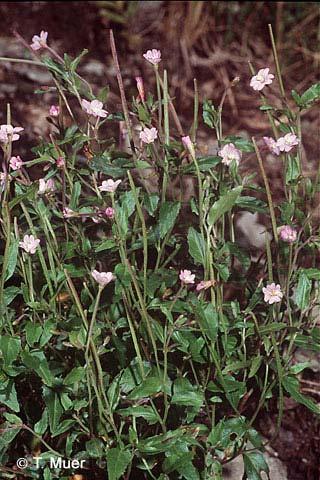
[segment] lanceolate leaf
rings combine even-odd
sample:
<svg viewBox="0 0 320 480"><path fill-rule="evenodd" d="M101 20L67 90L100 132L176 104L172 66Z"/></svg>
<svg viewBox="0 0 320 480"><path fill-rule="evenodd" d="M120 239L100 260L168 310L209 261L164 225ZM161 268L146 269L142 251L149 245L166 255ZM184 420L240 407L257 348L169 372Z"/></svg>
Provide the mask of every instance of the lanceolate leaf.
<svg viewBox="0 0 320 480"><path fill-rule="evenodd" d="M206 252L206 247L205 242L201 234L198 232L192 227L190 227L188 233L188 239L189 251L190 255L194 258L195 261L205 266Z"/></svg>
<svg viewBox="0 0 320 480"><path fill-rule="evenodd" d="M262 453L257 451L252 452L244 453L243 454L244 466L245 470L246 480L262 480L261 472L269 473L269 468L264 458Z"/></svg>
<svg viewBox="0 0 320 480"><path fill-rule="evenodd" d="M209 225L215 224L220 217L232 209L241 193L243 187L239 186L231 190L227 193L219 198L212 206L209 212L208 217L208 221Z"/></svg>

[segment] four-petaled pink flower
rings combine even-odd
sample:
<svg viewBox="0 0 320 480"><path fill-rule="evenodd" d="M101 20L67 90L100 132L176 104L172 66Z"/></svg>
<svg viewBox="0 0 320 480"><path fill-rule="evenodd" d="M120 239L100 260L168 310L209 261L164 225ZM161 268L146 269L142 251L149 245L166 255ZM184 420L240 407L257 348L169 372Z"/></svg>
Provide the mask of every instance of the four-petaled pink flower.
<svg viewBox="0 0 320 480"><path fill-rule="evenodd" d="M280 154L280 150L276 140L275 140L271 137L263 137L263 139L264 141L271 153L278 155Z"/></svg>
<svg viewBox="0 0 320 480"><path fill-rule="evenodd" d="M48 32L42 30L39 37L37 34L32 37L32 44L29 46L35 51L36 51L47 46L47 42Z"/></svg>
<svg viewBox="0 0 320 480"><path fill-rule="evenodd" d="M161 61L161 51L156 49L151 49L153 50L148 50L143 56L146 60L150 62L151 64L156 65Z"/></svg>
<svg viewBox="0 0 320 480"><path fill-rule="evenodd" d="M19 139L20 135L17 134L25 129L21 128L23 127L14 127L8 124L4 124L0 126L0 142L6 144L11 140L11 141L15 141Z"/></svg>
<svg viewBox="0 0 320 480"><path fill-rule="evenodd" d="M56 191L55 190L55 184L53 179L48 179L46 182L46 180L42 178L43 179L39 179L39 185L38 194L43 194Z"/></svg>
<svg viewBox="0 0 320 480"><path fill-rule="evenodd" d="M135 77L137 88L141 101L144 102L145 100L145 94L143 78L139 76L140 77Z"/></svg>
<svg viewBox="0 0 320 480"><path fill-rule="evenodd" d="M113 219L115 215L115 212L113 208L111 207L107 207L105 211L105 215L108 217L106 218Z"/></svg>
<svg viewBox="0 0 320 480"><path fill-rule="evenodd" d="M193 159L195 156L195 151L193 143L190 138L190 136L185 136L181 139L184 146L189 152Z"/></svg>
<svg viewBox="0 0 320 480"><path fill-rule="evenodd" d="M100 117L104 118L108 116L108 112L102 108L103 107L103 103L101 101L97 100L92 100L91 102L84 99L82 99L81 103L82 107L86 112L87 114L92 115L96 117Z"/></svg>
<svg viewBox="0 0 320 480"><path fill-rule="evenodd" d="M224 146L218 153L218 155L222 157L222 163L227 165L228 166L230 165L232 161L235 161L237 165L238 165L241 159L242 153L242 152L235 147L233 143L229 143Z"/></svg>
<svg viewBox="0 0 320 480"><path fill-rule="evenodd" d="M18 156L14 157L15 156L11 157L9 164L12 170L16 170L20 169L23 164L23 163L22 159Z"/></svg>
<svg viewBox="0 0 320 480"><path fill-rule="evenodd" d="M49 110L49 115L53 117L58 117L60 113L60 107L56 105L51 105L50 109Z"/></svg>
<svg viewBox="0 0 320 480"><path fill-rule="evenodd" d="M139 135L142 142L149 144L153 143L157 138L158 134L157 129L154 127L150 128L145 127L140 133L140 135Z"/></svg>
<svg viewBox="0 0 320 480"><path fill-rule="evenodd" d="M284 137L280 137L277 141L277 146L281 152L288 152L294 148L294 146L298 145L299 141L299 139L296 135L292 133L287 133Z"/></svg>
<svg viewBox="0 0 320 480"><path fill-rule="evenodd" d="M264 69L260 69L256 75L251 78L250 85L254 90L258 91L262 90L265 86L271 84L274 78L274 75L269 73L270 68L266 68Z"/></svg>
<svg viewBox="0 0 320 480"><path fill-rule="evenodd" d="M182 283L187 284L194 284L195 274L192 274L191 271L187 270L181 270L179 276L180 279Z"/></svg>
<svg viewBox="0 0 320 480"><path fill-rule="evenodd" d="M282 294L281 288L279 284L278 284L273 283L269 284L265 287L262 290L264 294L264 301L267 303L271 304L280 302L283 297L283 292Z"/></svg>
<svg viewBox="0 0 320 480"><path fill-rule="evenodd" d="M24 249L27 253L33 254L37 251L36 250L40 243L40 239L35 238L33 235L25 235L23 241L21 241L19 242L19 246Z"/></svg>
<svg viewBox="0 0 320 480"><path fill-rule="evenodd" d="M101 186L98 187L101 192L105 192L114 193L117 189L119 185L121 182L121 180L113 181L115 180L109 179L104 181L103 181Z"/></svg>
<svg viewBox="0 0 320 480"><path fill-rule="evenodd" d="M100 272L96 270L93 270L91 273L92 276L98 284L102 287L104 287L113 280L115 279L115 278L112 272Z"/></svg>
<svg viewBox="0 0 320 480"><path fill-rule="evenodd" d="M278 232L280 236L281 240L285 241L283 242L291 243L295 242L297 238L297 232L295 229L288 225L283 225L285 226L281 226L278 228Z"/></svg>

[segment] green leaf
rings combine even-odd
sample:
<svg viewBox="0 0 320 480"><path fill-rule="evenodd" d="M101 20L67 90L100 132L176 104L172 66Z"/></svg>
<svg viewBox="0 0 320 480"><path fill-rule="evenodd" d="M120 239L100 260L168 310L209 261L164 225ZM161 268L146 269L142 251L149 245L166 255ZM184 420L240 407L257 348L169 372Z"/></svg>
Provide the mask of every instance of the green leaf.
<svg viewBox="0 0 320 480"><path fill-rule="evenodd" d="M170 395L171 391L170 386L171 388L171 382L168 377L165 385L163 382L163 378L152 376L148 377L129 394L127 398L130 400L135 400L151 396L163 391Z"/></svg>
<svg viewBox="0 0 320 480"><path fill-rule="evenodd" d="M197 320L201 327L202 332L213 342L217 339L218 325L219 318L217 312L211 303L204 307L198 304L195 310Z"/></svg>
<svg viewBox="0 0 320 480"><path fill-rule="evenodd" d="M296 155L297 156L292 155L288 155L288 159L286 171L286 183L287 185L292 182L296 180L300 175L301 172L300 167L299 157Z"/></svg>
<svg viewBox="0 0 320 480"><path fill-rule="evenodd" d="M22 419L20 418L16 415L8 413L4 413L3 415L5 419L11 423L11 424L18 425L22 425L23 423Z"/></svg>
<svg viewBox="0 0 320 480"><path fill-rule="evenodd" d="M219 115L214 106L211 100L205 100L203 104L203 112L202 114L204 122L207 125L211 128L214 128L216 124L217 124L219 119Z"/></svg>
<svg viewBox="0 0 320 480"><path fill-rule="evenodd" d="M154 216L154 214L157 208L160 197L156 194L145 194L144 197L144 206L150 216Z"/></svg>
<svg viewBox="0 0 320 480"><path fill-rule="evenodd" d="M71 198L69 206L72 210L76 210L78 206L79 199L81 192L81 183L77 181L73 185Z"/></svg>
<svg viewBox="0 0 320 480"><path fill-rule="evenodd" d="M253 212L265 213L267 208L267 204L261 200L255 198L255 197L246 196L242 196L236 199L235 205L238 207L248 211Z"/></svg>
<svg viewBox="0 0 320 480"><path fill-rule="evenodd" d="M85 447L86 445L86 450L91 458L101 458L104 452L104 446L102 442L98 439L94 438L86 442Z"/></svg>
<svg viewBox="0 0 320 480"><path fill-rule="evenodd" d="M62 434L69 430L75 423L75 421L70 419L60 422L55 431L52 431L52 438Z"/></svg>
<svg viewBox="0 0 320 480"><path fill-rule="evenodd" d="M18 254L19 244L19 240L17 239L12 238L10 241L9 252L8 250L7 268L5 276L5 281L6 281L11 278L14 272L16 267Z"/></svg>
<svg viewBox="0 0 320 480"><path fill-rule="evenodd" d="M180 210L180 202L166 202L161 205L159 216L159 220L160 238L163 238L171 229L174 225Z"/></svg>
<svg viewBox="0 0 320 480"><path fill-rule="evenodd" d="M27 343L31 346L38 342L41 336L42 332L42 326L38 324L38 325L32 322L28 322L25 327L26 331L26 337Z"/></svg>
<svg viewBox="0 0 320 480"><path fill-rule="evenodd" d="M72 385L77 382L84 379L85 377L85 371L83 367L75 367L67 374L63 382L65 386L66 385Z"/></svg>
<svg viewBox="0 0 320 480"><path fill-rule="evenodd" d="M212 206L209 212L208 217L208 221L209 225L214 225L220 217L232 209L241 193L243 187L239 186L231 190L227 193L219 198Z"/></svg>
<svg viewBox="0 0 320 480"><path fill-rule="evenodd" d="M253 358L250 369L248 378L251 378L256 374L260 367L263 359L264 358L260 355L257 356Z"/></svg>
<svg viewBox="0 0 320 480"><path fill-rule="evenodd" d="M28 353L29 352L24 351L21 355L23 363L29 368L35 371L41 378L46 385L52 386L54 382L54 377L51 372L47 361L43 354L38 355L38 352L32 352L32 354Z"/></svg>
<svg viewBox="0 0 320 480"><path fill-rule="evenodd" d="M11 443L19 432L21 428L21 427L12 428L12 424L6 422L1 424L2 434L1 432L0 439L0 452L3 454L9 448Z"/></svg>
<svg viewBox="0 0 320 480"><path fill-rule="evenodd" d="M209 171L211 170L222 161L222 157L218 156L210 156L206 157L198 157L197 159L199 170L202 172ZM194 164L194 163L184 166L182 170L184 174L185 173L189 173L196 172L196 168Z"/></svg>
<svg viewBox="0 0 320 480"><path fill-rule="evenodd" d="M262 480L260 473L263 471L269 474L269 468L266 462L262 453L257 451L252 451L254 452L243 453L244 468L247 480Z"/></svg>
<svg viewBox="0 0 320 480"><path fill-rule="evenodd" d="M230 142L234 144L236 148L240 149L241 151L248 152L252 152L255 150L251 141L245 138L238 136L227 136L223 141L224 144L230 143Z"/></svg>
<svg viewBox="0 0 320 480"><path fill-rule="evenodd" d="M48 411L48 415L50 430L52 434L57 430L59 423L63 410L58 394L55 393L46 388L44 392L44 399L47 406Z"/></svg>
<svg viewBox="0 0 320 480"><path fill-rule="evenodd" d="M298 282L295 293L294 298L294 300L297 306L302 310L303 310L309 306L310 302L310 296L312 283L311 281L303 271L299 274Z"/></svg>
<svg viewBox="0 0 320 480"><path fill-rule="evenodd" d="M171 402L173 404L182 405L187 407L190 406L194 407L198 412L203 403L204 399L203 393L190 383L188 379L184 378L179 378L174 382L173 389L173 394Z"/></svg>
<svg viewBox="0 0 320 480"><path fill-rule="evenodd" d="M319 82L315 84L314 84L303 93L300 98L301 104L308 106L312 103L320 99L320 82Z"/></svg>
<svg viewBox="0 0 320 480"><path fill-rule="evenodd" d="M126 451L119 448L112 448L107 451L106 457L107 459L107 464L108 480L119 480L126 470L132 460L132 455L130 451L126 450Z"/></svg>
<svg viewBox="0 0 320 480"><path fill-rule="evenodd" d="M6 382L4 387L2 386L0 390L0 404L3 404L7 406L12 410L15 412L19 412L20 410L15 387L13 380L10 380Z"/></svg>
<svg viewBox="0 0 320 480"><path fill-rule="evenodd" d="M189 252L190 254L196 262L201 264L205 267L206 257L206 245L204 240L201 234L192 227L190 227L188 233L188 238Z"/></svg>
<svg viewBox="0 0 320 480"><path fill-rule="evenodd" d="M21 350L21 343L19 338L7 336L5 335L0 337L0 353L2 354L4 361L5 366L11 366L12 362L15 361Z"/></svg>
<svg viewBox="0 0 320 480"><path fill-rule="evenodd" d="M13 286L9 286L4 290L3 299L4 305L7 306L11 303L18 294L20 294L20 288Z"/></svg>
<svg viewBox="0 0 320 480"><path fill-rule="evenodd" d="M102 242L96 247L95 248L95 252L97 253L102 251L111 249L117 246L116 242L112 239L108 239Z"/></svg>
<svg viewBox="0 0 320 480"><path fill-rule="evenodd" d="M157 415L154 411L151 406L137 406L139 405L135 406L124 409L117 410L117 414L128 417L130 416L135 417L141 417L145 419L148 423L148 424L152 425L158 422L159 420L158 416Z"/></svg>
<svg viewBox="0 0 320 480"><path fill-rule="evenodd" d="M34 431L39 435L43 435L45 432L48 426L48 413L47 409L45 409L40 419L34 426Z"/></svg>
<svg viewBox="0 0 320 480"><path fill-rule="evenodd" d="M297 402L304 405L315 414L320 415L320 409L316 403L312 399L307 397L300 393L299 388L300 384L298 379L292 376L287 376L282 379L282 384L287 393Z"/></svg>

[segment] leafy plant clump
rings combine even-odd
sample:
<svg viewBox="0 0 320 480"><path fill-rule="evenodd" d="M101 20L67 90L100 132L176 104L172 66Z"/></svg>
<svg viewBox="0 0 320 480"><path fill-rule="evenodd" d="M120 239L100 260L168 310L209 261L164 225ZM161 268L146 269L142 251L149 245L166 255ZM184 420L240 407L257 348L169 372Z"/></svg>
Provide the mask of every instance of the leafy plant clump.
<svg viewBox="0 0 320 480"><path fill-rule="evenodd" d="M58 102L50 108L48 120L52 125L52 135L32 149L34 159L24 162L15 152L24 128L12 126L10 105L7 109L7 123L0 127L2 158L1 189L0 376L1 429L0 446L1 471L6 478L16 478L17 458L26 457L28 465L22 472L35 479L67 479L72 472L116 480L121 478L170 479L222 479L222 466L240 454L244 462L244 479L257 480L269 469L263 457L263 442L253 425L260 411L274 401L278 406L278 429L281 423L285 397L290 397L319 414L317 403L300 392L298 376L309 364L291 362L296 347L316 350L320 335L316 323L319 312L319 229L309 208L319 189L319 172L314 183L304 176L301 168L303 135L300 116L320 99L319 84L290 95L296 106L290 109L273 41L276 70L273 75L268 68L255 72L252 66L252 93L261 97L261 110L268 116L273 136L249 140L240 136L228 137L223 134L222 113L226 92L240 81L231 82L218 106L208 99L200 106L195 82L194 120L187 133L182 127L169 92L167 73L159 50L150 50L143 55L156 76L156 92L145 94L143 78L137 78L138 97L127 102L112 31L110 38L123 111L106 111L108 88L94 94L89 84L76 71L84 52L74 59L65 54L63 58L47 44L47 31L33 37L30 52L37 57L34 62L50 70ZM253 259L236 232L235 214L242 211L257 212L265 217L264 247L257 260ZM266 149L281 163L285 201L278 205L273 202L272 189L265 170ZM217 138L217 155L200 156L197 147L198 123L204 123ZM247 154L253 155L264 182L264 190L256 185L254 175L241 176L239 166ZM268 104L268 86L277 76L281 108ZM57 459L83 461L80 471L75 464L58 463ZM185 195L186 181L192 184L191 195ZM122 149L116 137L120 131Z"/></svg>

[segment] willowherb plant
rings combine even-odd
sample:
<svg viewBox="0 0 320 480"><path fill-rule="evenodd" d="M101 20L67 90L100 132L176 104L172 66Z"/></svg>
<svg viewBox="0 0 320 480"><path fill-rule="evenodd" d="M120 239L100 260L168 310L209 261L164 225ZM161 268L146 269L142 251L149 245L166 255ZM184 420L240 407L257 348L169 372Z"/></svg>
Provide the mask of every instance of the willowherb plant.
<svg viewBox="0 0 320 480"><path fill-rule="evenodd" d="M15 478L13 467L18 457L29 455L30 463L25 471L32 478L65 478L70 471L61 466L51 470L46 461L50 457L85 460L83 474L106 472L110 480L136 478L222 479L222 465L242 454L246 479L257 480L269 469L263 457L263 441L253 426L260 411L272 400L277 402L279 429L286 395L318 414L316 402L300 393L298 375L309 364L291 362L297 345L314 349L320 333L316 326L319 298L319 230L307 208L319 187L319 173L314 184L303 176L301 166L302 133L300 115L319 99L319 84L312 86L302 94L291 92L297 108L289 109L276 51L273 47L282 104L282 109L268 104L268 86L275 80L268 67L253 74L250 84L261 98L261 108L268 116L274 137L264 136L265 145L283 166L283 183L286 199L281 205L274 204L259 141L223 135L222 112L227 89L218 107L207 99L202 106L204 123L212 129L218 141L217 155L199 156L197 146L199 99L195 88L194 119L189 132L183 130L169 93L167 76L160 50L150 49L143 55L155 72L156 94L146 93L142 77L137 78L138 99L127 102L112 32L111 43L123 108L121 112L106 111L106 89L94 94L88 83L76 71L84 52L74 59L65 54L63 58L48 45L48 33L33 36L30 48L40 64L51 72L58 101L48 109L53 132L50 138L33 148L34 160L24 161L16 154L23 127L12 127L10 105L7 109L7 124L0 127L0 140L3 154L1 180L1 280L0 395L1 409L0 470L9 478ZM269 223L265 232L265 247L258 260L253 260L238 238L234 216L239 210L263 214ZM242 178L239 168L247 152L254 152L265 184L265 202L252 176ZM195 195L182 203L182 194L172 197L171 184L192 175ZM120 150L112 134L118 128L129 148ZM230 286L236 284L240 294L230 294ZM134 134L133 123L140 127L139 139ZM70 117L73 125L66 127L65 118ZM228 88L233 88L240 79L235 79ZM41 457L41 462L32 461L32 457Z"/></svg>

